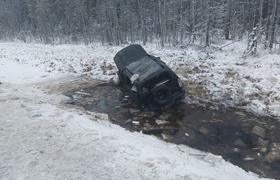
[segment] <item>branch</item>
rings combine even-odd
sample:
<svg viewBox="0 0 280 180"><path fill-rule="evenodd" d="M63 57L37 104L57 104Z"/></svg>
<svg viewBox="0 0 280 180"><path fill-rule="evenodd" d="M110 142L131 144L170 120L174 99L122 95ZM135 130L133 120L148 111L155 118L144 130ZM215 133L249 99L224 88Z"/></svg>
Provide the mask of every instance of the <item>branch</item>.
<svg viewBox="0 0 280 180"><path fill-rule="evenodd" d="M246 36L236 41L234 41L221 47L220 47L214 51L222 50L221 49L223 48L230 45L240 41L244 39Z"/></svg>

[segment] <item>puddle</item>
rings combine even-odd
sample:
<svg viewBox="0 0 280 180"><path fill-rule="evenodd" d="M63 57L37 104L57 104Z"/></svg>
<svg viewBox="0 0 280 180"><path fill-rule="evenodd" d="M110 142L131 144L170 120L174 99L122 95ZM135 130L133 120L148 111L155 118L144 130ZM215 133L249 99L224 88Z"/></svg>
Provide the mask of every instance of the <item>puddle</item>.
<svg viewBox="0 0 280 180"><path fill-rule="evenodd" d="M280 175L280 134L279 130L280 125L278 120L267 117L258 117L252 114L235 109L214 110L193 104L181 103L171 108L159 112L145 111L141 111L137 109L120 87L112 86L108 84L104 84L94 87L86 87L82 89L75 89L64 93L72 99L72 104L80 106L90 111L96 111L108 114L112 122L132 131L140 131L146 134L154 135L166 141L178 144L185 144L194 148L222 156L226 160L242 168L247 171L252 171L264 177L279 179Z"/></svg>

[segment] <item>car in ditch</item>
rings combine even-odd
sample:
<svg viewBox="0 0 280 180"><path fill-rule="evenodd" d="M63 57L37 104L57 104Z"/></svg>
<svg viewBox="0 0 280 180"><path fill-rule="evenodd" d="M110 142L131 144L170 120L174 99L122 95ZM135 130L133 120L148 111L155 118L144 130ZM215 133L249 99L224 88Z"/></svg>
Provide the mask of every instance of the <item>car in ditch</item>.
<svg viewBox="0 0 280 180"><path fill-rule="evenodd" d="M141 45L137 44L133 44L126 47L118 52L117 53L114 58L115 63L118 69L118 74L121 85L128 91L131 98L138 107L144 110L159 110L163 108L168 107L180 101L185 97L185 93L182 82L178 76L158 57L149 54L145 51Z"/></svg>

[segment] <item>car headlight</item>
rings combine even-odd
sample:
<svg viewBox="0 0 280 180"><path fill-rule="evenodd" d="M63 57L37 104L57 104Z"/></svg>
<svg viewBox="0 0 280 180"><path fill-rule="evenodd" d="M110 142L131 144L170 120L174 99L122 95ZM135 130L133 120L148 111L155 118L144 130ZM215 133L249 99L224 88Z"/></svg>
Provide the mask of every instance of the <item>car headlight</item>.
<svg viewBox="0 0 280 180"><path fill-rule="evenodd" d="M179 78L178 77L178 81L177 79L179 87L182 88L183 84L182 80Z"/></svg>

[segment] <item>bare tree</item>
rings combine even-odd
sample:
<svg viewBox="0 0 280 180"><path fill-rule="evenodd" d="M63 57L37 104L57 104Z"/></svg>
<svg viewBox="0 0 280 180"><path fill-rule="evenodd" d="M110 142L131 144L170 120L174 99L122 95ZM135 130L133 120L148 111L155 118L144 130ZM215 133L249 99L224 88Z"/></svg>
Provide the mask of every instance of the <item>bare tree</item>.
<svg viewBox="0 0 280 180"><path fill-rule="evenodd" d="M270 51L272 50L275 37L275 31L276 25L277 9L279 4L277 0L274 0L273 5L272 15L271 22L270 31L271 33L269 41L269 47Z"/></svg>
<svg viewBox="0 0 280 180"><path fill-rule="evenodd" d="M165 0L158 0L158 13L159 19L160 35L160 43L162 47L164 47L166 39L166 23L165 14L166 10L165 7L166 9L166 4Z"/></svg>
<svg viewBox="0 0 280 180"><path fill-rule="evenodd" d="M225 26L225 39L228 40L230 39L230 29L231 19L231 15L232 9L231 11L232 4L231 0L229 0L225 1L225 3L227 8L226 11Z"/></svg>
<svg viewBox="0 0 280 180"><path fill-rule="evenodd" d="M211 21L210 23L211 19L210 21L211 15L211 10L212 12L211 7L212 9L211 5L211 1L213 0L207 0L207 14L206 19L207 17L206 22L206 32L205 30L206 35L204 36L206 36L205 40L206 38L205 42L205 46L208 47L210 46L210 31Z"/></svg>
<svg viewBox="0 0 280 180"><path fill-rule="evenodd" d="M196 2L195 0L191 0L190 2L191 10L190 9L191 13L191 17L190 28L191 39L190 37L191 43L195 43L194 42L196 38L195 32L196 30L195 25L196 27L196 13L195 15L196 7Z"/></svg>
<svg viewBox="0 0 280 180"><path fill-rule="evenodd" d="M140 29L142 37L142 41L145 46L146 42L146 38L147 40L146 35L146 29L144 23L144 18L143 13L142 4L141 0L137 0L138 9L139 17L140 25Z"/></svg>

